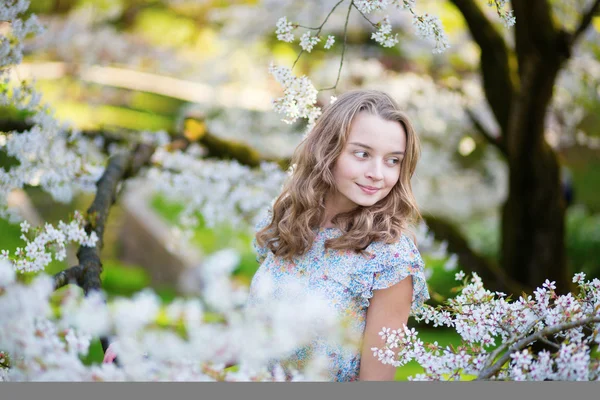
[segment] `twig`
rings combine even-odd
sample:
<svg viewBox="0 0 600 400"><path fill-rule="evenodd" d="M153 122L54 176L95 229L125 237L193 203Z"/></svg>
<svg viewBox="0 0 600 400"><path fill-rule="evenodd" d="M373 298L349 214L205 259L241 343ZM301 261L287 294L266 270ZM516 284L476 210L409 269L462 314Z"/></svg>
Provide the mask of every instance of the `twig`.
<svg viewBox="0 0 600 400"><path fill-rule="evenodd" d="M304 53L304 49L302 49L297 56L297 57L294 62L291 69L293 70L298 61L303 53Z"/></svg>
<svg viewBox="0 0 600 400"><path fill-rule="evenodd" d="M329 88L320 89L320 91L331 90L336 89L340 78L344 60L344 56L347 44L347 28L351 11L353 5L353 1L351 1L349 6L348 9L345 23L344 28L344 40L343 44L341 57L340 64L338 71L338 73L335 85Z"/></svg>
<svg viewBox="0 0 600 400"><path fill-rule="evenodd" d="M377 28L378 27L377 24L373 23L357 6L356 6L353 1L352 3L353 5L357 10L363 17L366 21L370 23L373 27Z"/></svg>
<svg viewBox="0 0 600 400"><path fill-rule="evenodd" d="M302 26L303 25L297 25L300 27L311 30L317 30L317 32L315 36L319 35L323 27L337 7L345 0L341 0L335 4L319 27L314 28ZM298 61L303 53L304 53L304 49L302 49L299 53L291 68L293 70ZM352 5L352 0L351 3Z"/></svg>
<svg viewBox="0 0 600 400"><path fill-rule="evenodd" d="M559 348L560 350L560 345L557 344L544 337L541 337L539 340L544 343L558 350Z"/></svg>

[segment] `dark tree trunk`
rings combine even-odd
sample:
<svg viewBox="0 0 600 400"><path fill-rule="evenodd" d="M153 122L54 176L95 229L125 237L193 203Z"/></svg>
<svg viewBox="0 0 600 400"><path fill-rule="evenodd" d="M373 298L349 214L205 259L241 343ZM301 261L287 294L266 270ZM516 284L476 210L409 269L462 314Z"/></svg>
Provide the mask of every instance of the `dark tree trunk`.
<svg viewBox="0 0 600 400"><path fill-rule="evenodd" d="M502 231L501 264L509 277L529 287L538 287L547 279L555 281L559 290L568 290L569 284L565 250L565 206L560 187L560 167L555 153L544 140L544 120L558 70L558 66L538 61L532 64L521 81L522 89L515 99L510 121L508 135L509 190L502 214Z"/></svg>

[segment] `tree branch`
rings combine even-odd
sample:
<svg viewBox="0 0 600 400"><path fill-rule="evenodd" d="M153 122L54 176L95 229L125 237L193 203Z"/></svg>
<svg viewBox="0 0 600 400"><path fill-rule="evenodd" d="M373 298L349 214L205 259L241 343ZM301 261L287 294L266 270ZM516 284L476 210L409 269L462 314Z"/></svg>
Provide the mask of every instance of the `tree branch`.
<svg viewBox="0 0 600 400"><path fill-rule="evenodd" d="M83 269L81 266L77 265L57 273L53 276L54 286L54 290L57 290L69 284L74 283L81 287L82 287Z"/></svg>
<svg viewBox="0 0 600 400"><path fill-rule="evenodd" d="M116 200L120 184L125 180L136 175L143 166L149 162L156 148L146 144L139 144L134 150L128 153L118 154L110 158L109 162L103 174L96 184L97 188L96 194L92 204L87 211L88 221L84 228L87 234L96 233L98 240L95 247L80 246L77 255L80 264L53 275L55 290L73 282L82 288L86 297L92 290L99 290L101 286L102 263L100 257L103 244L104 232L110 209ZM99 338L105 353L110 343L106 337Z"/></svg>
<svg viewBox="0 0 600 400"><path fill-rule="evenodd" d="M506 146L501 136L495 137L484 127L472 110L467 108L465 111L470 119L472 123L480 135L490 144L494 146L506 157L508 157L508 154Z"/></svg>
<svg viewBox="0 0 600 400"><path fill-rule="evenodd" d="M469 245L467 241L460 232L448 221L440 217L424 215L423 217L429 229L437 240L446 241L448 245L448 251L457 255L459 264L462 267L468 272L475 272L481 277L485 284L490 290L512 293L530 292L529 288L525 287L518 283L511 280L499 266L476 253Z"/></svg>
<svg viewBox="0 0 600 400"><path fill-rule="evenodd" d="M481 371L476 380L486 380L498 373L505 363L510 360L511 354L524 348L535 341L560 332L593 323L600 323L600 317L596 316L592 316L581 320L563 323L550 326L527 336L517 341L504 353L502 357L491 366ZM495 357L498 353L495 352L490 355L490 358ZM524 332L528 332L530 328Z"/></svg>
<svg viewBox="0 0 600 400"><path fill-rule="evenodd" d="M596 0L590 7L588 11L583 14L580 22L578 26L574 32L571 36L570 46L573 46L577 40L587 29L591 23L595 14L599 11L600 7L600 0Z"/></svg>
<svg viewBox="0 0 600 400"><path fill-rule="evenodd" d="M137 172L132 170L134 159L138 169L144 161L148 162L153 152L149 150L149 145L139 145L136 150L128 154L117 154L111 158L102 176L97 183L97 191L93 203L86 212L90 219L84 228L87 234L96 233L98 241L95 247L80 246L77 255L79 262L79 266L83 268L81 280L82 287L86 295L92 290L101 289L100 275L102 271L102 264L100 258L100 252L103 246L104 231L110 208L116 201L119 185L123 180Z"/></svg>
<svg viewBox="0 0 600 400"><path fill-rule="evenodd" d="M487 100L503 133L507 133L509 114L515 91L515 86L511 79L511 71L509 65L509 51L503 38L481 10L474 0L450 0L459 10L465 19L472 37L481 49L481 56L480 63L484 89Z"/></svg>
<svg viewBox="0 0 600 400"><path fill-rule="evenodd" d="M536 320L530 323L526 328L523 333L512 338L503 343L492 352L486 360L484 366L483 371L490 369L490 364L491 366L498 355L499 355L513 344L524 337L540 321L540 319L536 319Z"/></svg>

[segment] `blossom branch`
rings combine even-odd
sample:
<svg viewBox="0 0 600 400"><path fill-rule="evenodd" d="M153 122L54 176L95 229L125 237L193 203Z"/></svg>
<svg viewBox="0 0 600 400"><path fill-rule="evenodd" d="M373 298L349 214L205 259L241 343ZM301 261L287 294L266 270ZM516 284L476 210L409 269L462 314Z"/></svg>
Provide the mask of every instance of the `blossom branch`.
<svg viewBox="0 0 600 400"><path fill-rule="evenodd" d="M366 21L370 23L374 28L377 28L377 24L372 22L356 5L352 2L353 5L363 17Z"/></svg>
<svg viewBox="0 0 600 400"><path fill-rule="evenodd" d="M593 316L580 320L562 323L547 327L517 341L510 348L501 358L489 367L482 370L476 380L486 380L498 373L504 364L510 360L511 354L524 348L533 342L554 334L593 323L600 323L600 316ZM490 357L492 360L494 355L500 354L496 350ZM507 347L508 342L507 342L501 346L502 350ZM528 328L525 332L529 332Z"/></svg>
<svg viewBox="0 0 600 400"><path fill-rule="evenodd" d="M346 0L340 0L339 2L334 5L319 27L315 28L305 27L301 25L296 25L298 26L306 29L313 30L317 30L315 37L319 38L318 37L324 25L325 25L329 18L335 10L341 3L345 1ZM303 48L299 53L291 68L293 70L298 61L305 50Z"/></svg>
<svg viewBox="0 0 600 400"><path fill-rule="evenodd" d="M522 334L514 336L512 339L507 341L503 343L497 348L493 351L487 359L488 361L484 365L483 371L492 368L494 360L504 351L516 342L524 338L527 334L534 326L540 322L540 319L536 319L536 320L530 323L523 332ZM510 354L510 348L507 353ZM500 368L501 367L504 363L500 364ZM483 374L483 372L479 375Z"/></svg>

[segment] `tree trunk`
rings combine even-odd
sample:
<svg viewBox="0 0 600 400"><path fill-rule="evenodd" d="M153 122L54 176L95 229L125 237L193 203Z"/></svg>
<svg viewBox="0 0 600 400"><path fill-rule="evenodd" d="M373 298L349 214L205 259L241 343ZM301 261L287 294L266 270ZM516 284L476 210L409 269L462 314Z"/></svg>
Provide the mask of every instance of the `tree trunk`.
<svg viewBox="0 0 600 400"><path fill-rule="evenodd" d="M507 139L509 170L509 194L503 208L501 263L509 277L527 286L534 287L541 286L545 279L556 281L557 289L562 292L569 289L569 283L565 249L565 206L560 187L560 167L555 153L544 139L544 122L561 62L559 58L547 58L538 53L528 55L527 60L520 60L521 89L514 100L508 126Z"/></svg>

